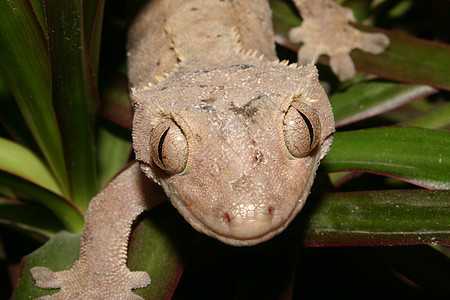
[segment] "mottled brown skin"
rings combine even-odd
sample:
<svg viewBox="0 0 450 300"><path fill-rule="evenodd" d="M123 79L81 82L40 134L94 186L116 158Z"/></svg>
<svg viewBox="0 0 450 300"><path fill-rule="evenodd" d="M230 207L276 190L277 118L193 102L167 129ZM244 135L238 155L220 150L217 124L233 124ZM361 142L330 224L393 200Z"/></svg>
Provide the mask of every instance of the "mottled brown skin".
<svg viewBox="0 0 450 300"><path fill-rule="evenodd" d="M239 246L253 245L267 240L284 230L302 208L309 193L319 163L331 146L334 123L331 109L326 94L319 84L317 71L313 64L299 67L275 60L271 14L266 1L256 0L249 8L246 1L233 1L189 0L167 1L155 0L145 6L130 28L128 46L128 73L135 112L133 126L133 144L138 162L123 172L92 200L88 210L80 248L80 258L69 271L53 272L44 267L33 267L32 274L38 286L44 288L60 288L59 293L42 299L141 299L130 290L149 285L150 279L146 272L131 272L126 265L127 242L133 220L143 211L152 207L164 199L164 194L156 183L160 185L173 204L194 228L226 243Z"/></svg>

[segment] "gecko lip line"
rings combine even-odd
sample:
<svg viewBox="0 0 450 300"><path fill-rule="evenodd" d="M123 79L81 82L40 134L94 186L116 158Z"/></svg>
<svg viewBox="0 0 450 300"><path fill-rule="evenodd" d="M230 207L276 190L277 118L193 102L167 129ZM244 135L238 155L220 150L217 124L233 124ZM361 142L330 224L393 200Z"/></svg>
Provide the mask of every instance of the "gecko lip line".
<svg viewBox="0 0 450 300"><path fill-rule="evenodd" d="M236 240L251 239L256 239L265 236L273 231L274 224L273 223L274 216L273 214L274 210L273 206L260 205L249 203L251 204L244 204L236 205L231 209L224 213L223 219L230 232L229 237Z"/></svg>

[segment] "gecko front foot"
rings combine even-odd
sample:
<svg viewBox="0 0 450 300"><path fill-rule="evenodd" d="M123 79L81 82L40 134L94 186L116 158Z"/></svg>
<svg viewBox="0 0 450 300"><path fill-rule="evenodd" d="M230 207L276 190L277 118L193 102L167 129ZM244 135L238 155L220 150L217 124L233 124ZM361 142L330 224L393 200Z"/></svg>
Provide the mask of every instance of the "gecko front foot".
<svg viewBox="0 0 450 300"><path fill-rule="evenodd" d="M295 3L302 15L303 21L302 26L291 29L289 33L289 39L295 43L303 42L303 45L299 51L298 56L298 64L307 64L317 61L318 57L323 54L330 56L330 65L332 70L338 77L342 81L349 79L354 75L355 69L354 65L349 55L352 50L357 48L373 54L378 54L384 51L389 45L389 40L386 35L379 33L365 33L358 30L351 26L348 22L356 22L351 10L343 7L332 1L328 0L317 0L313 1L305 0L296 0Z"/></svg>
<svg viewBox="0 0 450 300"><path fill-rule="evenodd" d="M137 300L143 298L133 293L131 290L144 287L150 284L150 280L149 275L145 272L138 271L134 272L125 267L120 267L116 270L97 272L90 267L82 267L79 263L70 270L58 272L54 272L44 267L35 267L31 269L32 276L36 282L37 286L45 289L60 288L59 292L55 294L38 298L41 299L128 299Z"/></svg>

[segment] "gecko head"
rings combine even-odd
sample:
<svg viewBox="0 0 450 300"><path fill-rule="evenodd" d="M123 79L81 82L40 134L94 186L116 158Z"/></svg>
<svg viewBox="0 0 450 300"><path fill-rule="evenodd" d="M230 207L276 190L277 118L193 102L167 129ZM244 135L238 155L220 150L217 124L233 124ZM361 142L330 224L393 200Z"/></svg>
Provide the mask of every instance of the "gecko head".
<svg viewBox="0 0 450 300"><path fill-rule="evenodd" d="M264 65L260 66L238 65L187 74L172 81L168 80L150 90L135 93L132 97L139 98L135 113L133 137L136 156L146 174L161 184L174 205L195 229L228 244L240 246L253 245L267 240L284 230L302 208L311 188L319 162L329 150L334 130L334 122L327 96L319 84L315 67L291 68L284 66Z"/></svg>

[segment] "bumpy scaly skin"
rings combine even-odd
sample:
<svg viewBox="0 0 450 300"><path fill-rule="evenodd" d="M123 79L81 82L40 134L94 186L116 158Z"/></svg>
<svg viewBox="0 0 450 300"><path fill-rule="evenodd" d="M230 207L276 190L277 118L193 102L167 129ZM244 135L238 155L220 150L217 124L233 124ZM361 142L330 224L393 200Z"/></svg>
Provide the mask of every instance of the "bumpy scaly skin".
<svg viewBox="0 0 450 300"><path fill-rule="evenodd" d="M139 164L133 165L112 181L89 205L80 248L80 258L69 271L54 272L42 267L34 267L31 274L40 288L60 288L59 292L43 299L141 299L130 290L148 285L151 278L144 272L131 272L126 265L126 249L132 222L144 210L149 209L164 199L164 192L185 218L196 229L231 245L253 245L269 239L283 230L301 209L307 197L320 161L329 150L334 130L334 122L327 96L319 84L317 71L312 64L301 68L276 61L270 10L266 0L254 0L250 8L247 1L174 0L170 1L154 0L145 6L130 28L128 46L128 72L135 111L133 126L133 144ZM172 124L169 129L162 128L161 132L170 132L166 141L156 135L162 124ZM176 170L175 174L163 172L164 161ZM288 149L284 139L293 139ZM157 182L165 190L158 189ZM296 126L304 131L299 133Z"/></svg>
<svg viewBox="0 0 450 300"><path fill-rule="evenodd" d="M289 37L291 41L296 43L303 42L304 44L299 51L298 56L298 60L299 64L307 64L316 61L320 55L324 54L330 56L330 65L333 71L338 77L342 81L349 79L354 75L355 71L354 65L349 55L353 49L358 48L369 53L378 54L384 51L389 45L389 40L386 35L379 33L364 33L351 26L348 22L356 22L352 10L340 6L336 3L330 0L293 0L301 13L303 21L302 26L291 29L289 33Z"/></svg>

